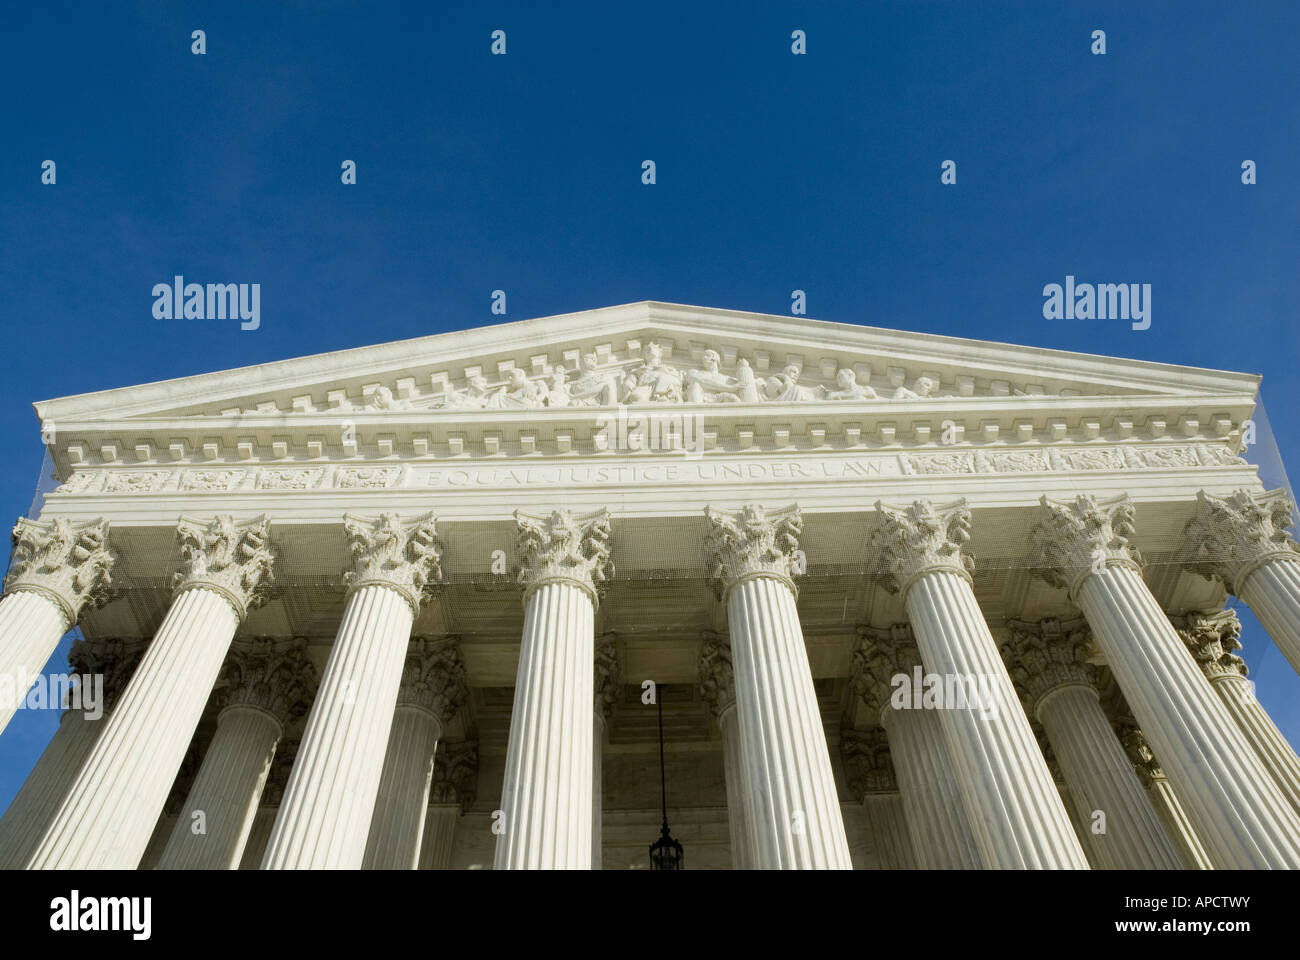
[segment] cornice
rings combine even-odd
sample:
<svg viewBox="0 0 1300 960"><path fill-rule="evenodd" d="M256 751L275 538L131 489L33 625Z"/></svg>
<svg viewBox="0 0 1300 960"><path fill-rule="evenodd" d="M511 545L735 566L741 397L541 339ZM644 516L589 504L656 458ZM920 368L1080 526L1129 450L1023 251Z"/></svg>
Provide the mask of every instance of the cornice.
<svg viewBox="0 0 1300 960"><path fill-rule="evenodd" d="M593 351L617 365L634 363L650 340L663 341L667 356L696 358L710 348L729 358L741 354L753 358L755 373L776 373L792 359L811 375L833 380L838 364L857 370L860 380L869 365L894 385L921 375L935 375L963 395L974 391L975 381L984 381L989 392L1057 393L1064 389L1104 395L1235 395L1253 400L1260 378L1251 375L791 317L647 302L477 328L50 400L34 405L45 424L116 417L147 417L167 410L203 414L245 400L293 409L299 396L311 407L330 404L330 392L360 399L383 386L399 400L442 394L450 382L467 378L472 368L498 384L512 368L539 377L559 364L573 371L582 352Z"/></svg>

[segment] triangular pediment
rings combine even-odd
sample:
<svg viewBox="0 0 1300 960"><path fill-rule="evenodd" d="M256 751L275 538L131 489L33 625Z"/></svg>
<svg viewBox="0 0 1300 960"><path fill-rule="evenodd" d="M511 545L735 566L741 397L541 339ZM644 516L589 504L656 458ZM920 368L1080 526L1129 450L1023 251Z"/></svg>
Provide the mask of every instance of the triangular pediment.
<svg viewBox="0 0 1300 960"><path fill-rule="evenodd" d="M425 412L439 420L475 409L538 410L554 407L691 402L789 405L815 403L880 404L938 398L958 403L963 398L1192 397L1254 398L1257 376L806 319L649 302L501 324L36 403L42 421L64 423L202 418L319 416L332 413Z"/></svg>

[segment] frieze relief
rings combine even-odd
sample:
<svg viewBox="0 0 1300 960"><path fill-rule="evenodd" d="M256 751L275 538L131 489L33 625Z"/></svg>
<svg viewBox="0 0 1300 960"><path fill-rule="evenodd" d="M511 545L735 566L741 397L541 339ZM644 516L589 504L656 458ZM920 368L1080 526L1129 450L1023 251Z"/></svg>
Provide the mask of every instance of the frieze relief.
<svg viewBox="0 0 1300 960"><path fill-rule="evenodd" d="M662 344L652 340L631 359L616 360L606 353L565 351L565 363L536 362L532 372L510 366L492 379L473 366L460 381L440 381L429 395L417 395L411 381L399 381L397 394L389 385L367 387L363 398L332 391L328 407L318 407L306 396L286 410L272 400L227 413L243 415L429 411L499 410L680 403L793 403L823 401L910 401L972 395L1040 396L1079 395L1078 390L1048 391L1043 386L995 381L977 391L973 377L961 377L948 389L933 375L910 376L900 367L889 367L886 376L874 375L868 364L860 361L848 366L822 366L814 376L799 362L788 362L764 374L769 358L746 357L704 348L698 360L684 363L669 359Z"/></svg>
<svg viewBox="0 0 1300 960"><path fill-rule="evenodd" d="M52 493L56 495L144 495L177 491L198 494L256 491L367 490L379 491L422 486L521 485L534 482L561 484L680 481L695 482L750 480L800 481L895 475L939 476L1068 472L1115 472L1243 465L1247 462L1223 445L1195 444L1190 445L1135 447L1102 446L1083 449L1010 450L993 448L946 452L865 451L846 458L805 456L770 462L754 456L724 462L716 457L669 459L662 463L638 465L629 457L615 465L587 464L477 468L414 464L373 467L314 466L205 470L188 469L128 471L105 469L78 470Z"/></svg>

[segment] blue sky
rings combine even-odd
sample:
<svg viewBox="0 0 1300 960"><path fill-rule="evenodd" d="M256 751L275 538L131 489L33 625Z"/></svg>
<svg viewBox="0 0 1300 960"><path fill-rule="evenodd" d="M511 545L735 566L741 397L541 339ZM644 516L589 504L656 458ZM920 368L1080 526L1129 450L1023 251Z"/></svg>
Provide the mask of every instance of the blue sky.
<svg viewBox="0 0 1300 960"><path fill-rule="evenodd" d="M1300 457L1296 358L1300 115L1296 3L819 3L799 4L220 3L9 4L0 36L0 247L0 434L12 472L0 477L0 517L27 513L43 455L32 401L491 323L490 291L506 290L509 320L650 299L788 314L791 289L804 289L815 318L1259 373L1285 463ZM150 289L179 273L200 282L260 282L262 327L248 333L233 322L154 320ZM1042 319L1042 287L1065 278L1152 284L1152 324ZM1245 612L1245 650L1263 701L1294 742L1300 742L1299 679ZM5 807L53 731L54 715L20 712L0 741L0 808ZM492 30L506 30L507 55L489 54ZM791 55L791 30L807 31L807 55ZM940 163L957 162L957 185L940 185ZM1090 54L1092 30L1106 30L1107 55ZM206 31L207 54L191 54L191 30ZM357 185L340 183L341 162L357 162ZM41 185L41 162L57 162L57 184ZM1257 185L1240 183L1245 159L1257 162ZM641 184L643 160L656 161L657 184Z"/></svg>

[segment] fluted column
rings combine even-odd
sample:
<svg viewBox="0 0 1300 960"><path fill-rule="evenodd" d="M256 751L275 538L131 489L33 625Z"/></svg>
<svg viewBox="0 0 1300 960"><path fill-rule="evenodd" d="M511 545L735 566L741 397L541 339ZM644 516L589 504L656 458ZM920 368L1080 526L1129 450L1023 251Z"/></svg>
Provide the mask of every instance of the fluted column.
<svg viewBox="0 0 1300 960"><path fill-rule="evenodd" d="M1172 620L1179 636L1239 727L1294 809L1300 812L1300 759L1255 696L1253 683L1247 679L1248 669L1243 659L1235 652L1241 648L1240 638L1241 626L1234 611L1226 610L1202 614L1190 614Z"/></svg>
<svg viewBox="0 0 1300 960"><path fill-rule="evenodd" d="M497 836L495 869L588 869L592 868L594 632L597 589L613 572L609 556L610 519L606 510L580 516L559 510L543 518L516 512L517 542L521 565L518 578L524 589L525 617L512 713L501 807L504 814L503 832Z"/></svg>
<svg viewBox="0 0 1300 960"><path fill-rule="evenodd" d="M1117 736L1167 835L1173 842L1185 867L1196 870L1212 870L1213 865L1172 785L1151 750L1149 744L1125 705L1112 721Z"/></svg>
<svg viewBox="0 0 1300 960"><path fill-rule="evenodd" d="M203 521L182 517L176 528L184 567L175 574L175 599L54 820L29 862L29 867L66 869L135 868L140 862L234 636L248 609L264 600L271 583L272 551L268 543L269 523L265 517L241 523L228 516Z"/></svg>
<svg viewBox="0 0 1300 960"><path fill-rule="evenodd" d="M0 601L0 733L4 730L32 683L56 649L62 636L76 623L84 606L100 606L110 598L110 578L114 557L108 547L108 521L101 519L79 524L61 518L39 522L20 517L12 532L12 554Z"/></svg>
<svg viewBox="0 0 1300 960"><path fill-rule="evenodd" d="M363 865L367 869L416 869L419 862L437 747L445 729L467 699L466 673L455 636L436 641L417 640L405 664Z"/></svg>
<svg viewBox="0 0 1300 960"><path fill-rule="evenodd" d="M621 680L621 667L615 634L607 633L596 639L594 667L593 784L592 851L592 870L603 869L602 846L603 812L603 751L608 718L617 699Z"/></svg>
<svg viewBox="0 0 1300 960"><path fill-rule="evenodd" d="M854 653L851 683L875 721L884 729L917 866L924 869L979 869L982 864L948 751L937 710L914 708L911 696L893 696L905 685L923 683L920 656L908 624L897 624L887 630L859 627L859 644Z"/></svg>
<svg viewBox="0 0 1300 960"><path fill-rule="evenodd" d="M777 511L748 504L735 512L706 508L715 588L727 611L739 728L754 849L754 866L761 869L852 869L851 861L823 725L797 609L793 575L803 567L802 554L797 554L802 522L797 504Z"/></svg>
<svg viewBox="0 0 1300 960"><path fill-rule="evenodd" d="M1062 621L1047 619L1036 623L1009 621L1010 638L1002 650L1012 676L1026 693L1026 707L1039 720L1063 773L1094 866L1104 869L1177 869L1183 866L1175 847L1163 830L1149 801L1102 708L1096 684L1096 667L1086 661L1093 648L1090 634L1083 620Z"/></svg>
<svg viewBox="0 0 1300 960"><path fill-rule="evenodd" d="M64 711L57 729L32 771L0 820L0 869L22 869L52 823L53 817L66 797L144 651L145 640L80 640L74 643L68 657L70 668L86 682L96 674L103 678L102 699L97 712L68 706Z"/></svg>
<svg viewBox="0 0 1300 960"><path fill-rule="evenodd" d="M226 683L216 729L175 826L158 860L158 869L237 869L241 861L280 738L289 722L307 711L315 684L315 672L303 651L303 641L280 642L256 639L231 652L223 671Z"/></svg>
<svg viewBox="0 0 1300 960"><path fill-rule="evenodd" d="M454 744L443 741L436 755L430 800L419 857L419 870L442 870L451 868L457 823L465 808L474 802L477 788L478 750L477 741L464 741Z"/></svg>
<svg viewBox="0 0 1300 960"><path fill-rule="evenodd" d="M964 500L941 508L920 501L899 510L877 503L879 521L871 539L871 555L877 559L877 574L885 588L901 594L924 665L944 683L976 692L975 702L947 704L938 711L969 820L985 868L1086 868L1088 863L974 595L966 546L970 533L970 515Z"/></svg>
<svg viewBox="0 0 1300 960"><path fill-rule="evenodd" d="M881 727L864 731L847 728L841 731L840 748L850 792L861 798L871 835L879 869L915 869L919 866L916 856L917 845L911 836L911 828L891 757L889 739Z"/></svg>
<svg viewBox="0 0 1300 960"><path fill-rule="evenodd" d="M1285 531L1291 526L1294 506L1282 488L1264 493L1241 489L1222 499L1198 491L1196 513L1185 529L1192 557L1185 565L1204 576L1222 580L1228 590L1245 601L1295 670L1300 673L1300 547Z"/></svg>
<svg viewBox="0 0 1300 960"><path fill-rule="evenodd" d="M373 517L343 516L353 564L346 576L349 592L345 609L300 745L262 865L264 869L359 868L363 862L414 619L431 586L440 578L440 551L432 514L406 521L393 512Z"/></svg>
<svg viewBox="0 0 1300 960"><path fill-rule="evenodd" d="M755 865L752 825L747 809L746 789L744 781L744 764L736 705L733 666L728 638L707 631L700 647L699 673L703 695L710 705L720 729L722 741L732 867L739 870L752 869Z"/></svg>
<svg viewBox="0 0 1300 960"><path fill-rule="evenodd" d="M1065 589L1086 615L1098 645L1137 720L1163 765L1217 868L1300 867L1300 821L1193 660L1141 577L1137 555L1128 544L1134 530L1135 512L1125 495L1102 502L1083 494L1071 502L1041 502L1041 522L1032 530L1037 574Z"/></svg>

